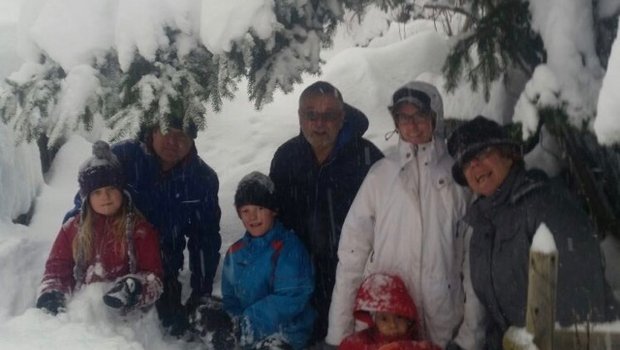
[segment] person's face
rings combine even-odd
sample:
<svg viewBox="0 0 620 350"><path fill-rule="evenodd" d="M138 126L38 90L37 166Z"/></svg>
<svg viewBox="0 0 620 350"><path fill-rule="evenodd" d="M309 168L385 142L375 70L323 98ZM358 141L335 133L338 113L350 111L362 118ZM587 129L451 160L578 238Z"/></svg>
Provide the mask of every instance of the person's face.
<svg viewBox="0 0 620 350"><path fill-rule="evenodd" d="M298 112L302 133L305 138L311 145L316 152L327 151L331 150L335 144L338 133L342 127L344 119L343 104L334 96L325 94L327 95L311 95L304 98L300 103Z"/></svg>
<svg viewBox="0 0 620 350"><path fill-rule="evenodd" d="M433 129L432 117L426 113L421 112L416 105L410 103L404 102L395 107L393 114L398 131L402 140L412 144L423 144L432 141Z"/></svg>
<svg viewBox="0 0 620 350"><path fill-rule="evenodd" d="M117 187L113 186L107 186L96 189L89 194L89 203L91 208L97 213L101 215L110 216L114 215L118 212L122 205L123 200L121 191Z"/></svg>
<svg viewBox="0 0 620 350"><path fill-rule="evenodd" d="M251 236L255 237L259 237L263 235L271 229L275 220L277 213L270 209L261 206L248 204L249 205L244 205L238 208L238 214L244 225L244 226Z"/></svg>
<svg viewBox="0 0 620 350"><path fill-rule="evenodd" d="M168 132L164 134L159 128L154 128L152 135L152 145L155 152L160 160L163 170L169 170L177 164L188 155L193 145L193 139L180 129L168 128Z"/></svg>
<svg viewBox="0 0 620 350"><path fill-rule="evenodd" d="M375 315L375 323L380 333L384 336L389 338L393 338L405 336L410 330L411 325L412 321L404 317L390 313L386 312L377 312Z"/></svg>
<svg viewBox="0 0 620 350"><path fill-rule="evenodd" d="M473 192L484 196L488 196L494 193L504 181L508 174L514 162L512 158L505 157L497 147L488 147L479 152L473 159L463 164L463 172L468 185Z"/></svg>

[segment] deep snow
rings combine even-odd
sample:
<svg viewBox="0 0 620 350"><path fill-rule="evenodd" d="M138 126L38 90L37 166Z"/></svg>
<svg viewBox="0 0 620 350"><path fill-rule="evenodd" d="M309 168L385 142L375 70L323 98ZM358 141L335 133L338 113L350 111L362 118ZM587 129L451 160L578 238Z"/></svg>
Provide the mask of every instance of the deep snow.
<svg viewBox="0 0 620 350"><path fill-rule="evenodd" d="M68 304L68 313L53 317L33 308L45 260L65 212L72 207L72 200L77 188L77 168L90 155L91 143L78 134L71 137L58 154L44 180L41 176L36 146L23 144L16 147L7 127L0 124L0 279L4 294L0 300L0 349L176 349L193 348L197 345L162 337L153 311L137 318L124 319L106 309L100 301L105 284L93 285L77 293ZM383 149L396 142L396 137L386 141L384 135L394 128L386 108L391 94L396 88L412 79L421 79L443 86L440 69L449 48L449 39L435 32L435 26L429 21L419 21L406 26L387 26L384 13L372 12L372 24L358 25L353 22L339 32L334 49L322 53L327 62L320 77L305 76L303 84L290 94L275 93L274 102L257 112L245 95L246 87L243 82L234 101L225 101L220 113L209 112L207 129L199 133L196 143L199 155L219 174L220 186L222 253L242 234L242 226L233 208L233 193L240 178L254 170L267 173L272 155L281 143L298 134L297 97L304 86L320 78L331 82L341 89L345 100L365 112L371 121L366 137ZM5 27L18 32L19 44L10 40L0 41L0 63L17 68L19 59L34 60L40 49L45 49L76 77L76 87L90 77L84 63L111 45L117 46L122 67L129 66L132 49L150 58L163 37L155 24L159 21L172 23L185 31L201 31L201 41L217 50L224 50L240 28L252 27L267 36L269 29L261 25L271 20L265 9L270 1L259 1L243 13L247 21L221 32L174 14L185 11L199 16L200 12L192 11L195 1L158 0L156 6L144 6L149 0L126 1L121 3L103 1L92 7L79 0L48 1L44 0L21 0L25 5L19 25ZM451 96L442 91L447 117L466 119L481 113L503 123L513 116L512 102L519 98L519 92L507 91L502 82L497 82L491 89L491 99L487 104L481 93L473 93L465 83ZM575 93L565 73L575 69L573 62L556 59L551 65L540 67L521 100L517 116L527 126L536 124L532 97L553 92L556 86L569 86L568 93ZM566 7L564 16L555 16L545 23L549 11L541 10L537 20L551 41L570 20L575 7ZM599 100L599 110L607 110L608 125L616 120L618 108L613 104L616 82L604 80L603 89L608 86L610 98ZM596 89L601 82L598 67L591 65L579 75L582 89ZM28 227L12 224L10 218L24 210L35 195L37 199L33 220ZM531 162L552 173L560 166L549 160L555 158L541 152L530 157ZM117 22L111 22L110 12L119 9L104 7L105 3L121 5L122 15ZM223 10L242 2L205 0ZM61 5L82 11L80 16L65 16ZM553 57L561 57L562 51L575 48L554 47ZM81 101L66 101L65 109L70 112ZM610 73L620 60L615 53L610 60ZM612 241L608 262L618 258ZM348 48L354 44L370 42L369 48ZM18 60L8 45L15 45L21 56ZM4 4L9 11L14 11L15 0ZM549 2L550 9L561 5L562 0ZM556 84L550 84L557 75L564 79ZM214 290L219 294L219 273ZM172 4L178 5L173 12L166 12ZM140 16L146 13L139 22L128 20ZM591 43L582 43L589 53ZM0 25L11 22L0 17ZM542 8L545 0L535 1ZM620 266L616 259L609 266ZM379 32L383 36L370 41ZM106 130L102 130L101 138L106 138Z"/></svg>

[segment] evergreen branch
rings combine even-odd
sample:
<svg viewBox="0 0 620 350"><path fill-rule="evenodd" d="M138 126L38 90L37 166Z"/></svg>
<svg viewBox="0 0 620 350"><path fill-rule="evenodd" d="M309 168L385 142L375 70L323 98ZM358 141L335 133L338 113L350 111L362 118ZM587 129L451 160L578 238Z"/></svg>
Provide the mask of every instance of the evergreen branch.
<svg viewBox="0 0 620 350"><path fill-rule="evenodd" d="M463 15L473 22L474 26L478 23L479 23L479 19L473 14L460 7L440 4L429 4L427 3L423 5L423 9L427 9L443 11L448 11L461 14Z"/></svg>

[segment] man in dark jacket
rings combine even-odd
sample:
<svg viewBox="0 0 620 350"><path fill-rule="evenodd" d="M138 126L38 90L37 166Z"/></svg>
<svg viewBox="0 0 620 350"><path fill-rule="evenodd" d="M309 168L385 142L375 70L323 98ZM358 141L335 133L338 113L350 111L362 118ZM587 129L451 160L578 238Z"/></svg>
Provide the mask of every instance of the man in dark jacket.
<svg viewBox="0 0 620 350"><path fill-rule="evenodd" d="M456 159L452 171L455 182L468 187L479 196L464 218L462 227L469 227L471 234L469 257L471 285L486 314L486 349L501 349L503 335L510 326L525 327L528 278L528 256L533 237L541 224L545 224L553 235L558 252L559 263L557 284L556 317L561 326L590 321L606 321L616 317L615 302L604 277L600 251L593 226L574 198L563 188L551 182L541 170L525 170L519 145L510 139L505 131L495 122L480 116L464 124L451 135L448 142L449 153ZM457 343L446 349L458 349Z"/></svg>
<svg viewBox="0 0 620 350"><path fill-rule="evenodd" d="M298 113L301 129L301 133L278 148L272 161L270 175L275 184L282 222L298 234L312 256L315 268L316 285L313 303L318 315L312 342L322 341L326 335L328 315L337 264L337 252L341 228L350 206L366 174L372 164L383 156L380 150L362 136L368 127L368 120L362 112L344 103L340 92L331 84L321 81L308 86L300 96Z"/></svg>
<svg viewBox="0 0 620 350"><path fill-rule="evenodd" d="M191 312L201 299L211 294L213 281L220 257L221 238L219 225L221 214L218 201L219 180L216 173L198 156L194 143L197 132L195 125L191 122L184 127L182 119L175 115L169 118L169 126L165 132L157 125L145 129L140 141L130 140L113 145L112 150L122 164L127 186L135 205L159 231L164 275L164 292L156 305L162 324L173 335L182 335L188 326L187 312ZM189 256L190 282L192 293L184 308L181 301L181 284L178 279L179 271L183 268L186 239ZM79 209L80 203L78 195L76 203Z"/></svg>

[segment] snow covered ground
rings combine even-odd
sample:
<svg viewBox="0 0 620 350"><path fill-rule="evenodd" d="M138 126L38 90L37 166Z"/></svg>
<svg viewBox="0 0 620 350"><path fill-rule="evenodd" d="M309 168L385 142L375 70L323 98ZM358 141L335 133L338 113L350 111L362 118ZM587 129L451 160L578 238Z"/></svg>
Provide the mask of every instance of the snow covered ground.
<svg viewBox="0 0 620 350"><path fill-rule="evenodd" d="M15 146L6 127L0 123L0 149L9 151L0 155L0 198L5 205L0 204L0 282L3 292L0 302L0 349L161 349L192 349L197 345L162 337L155 313L151 311L141 317L122 318L106 309L100 301L104 285L92 285L77 293L69 302L67 313L54 317L33 308L37 289L51 244L57 233L65 212L72 207L72 199L77 189L77 170L81 162L90 155L91 143L76 134L62 147L45 179L41 179L37 149L30 145ZM207 129L199 133L196 143L199 155L219 174L220 186L222 253L242 234L242 226L233 207L233 194L240 178L253 170L268 172L271 159L277 147L289 138L298 134L297 99L303 87L319 79L330 81L340 88L346 101L365 111L371 122L366 136L382 149L396 142L396 137L386 141L384 135L394 128L386 108L391 94L400 85L417 78L441 85L440 69L449 48L446 38L436 32L431 22L420 21L407 27L403 36L403 28L386 28L379 19L376 25L364 27L365 31L341 32L337 38L335 48L323 54L327 62L320 77L306 76L303 84L288 96L277 92L272 103L257 111L245 95L246 87L243 82L234 101L225 101L220 113L209 111ZM506 93L501 82L493 86L490 102L485 102L481 94L472 93L465 84L452 95L444 94L446 116L466 119L481 113L502 122L513 113L510 102L519 97ZM9 218L36 194L37 198L34 216L29 227L13 224ZM368 48L350 48L354 42L365 42L380 31L387 31L383 37L372 42ZM0 45L0 63L15 64L15 56ZM219 293L219 273L214 290ZM372 15L380 19L381 14Z"/></svg>

